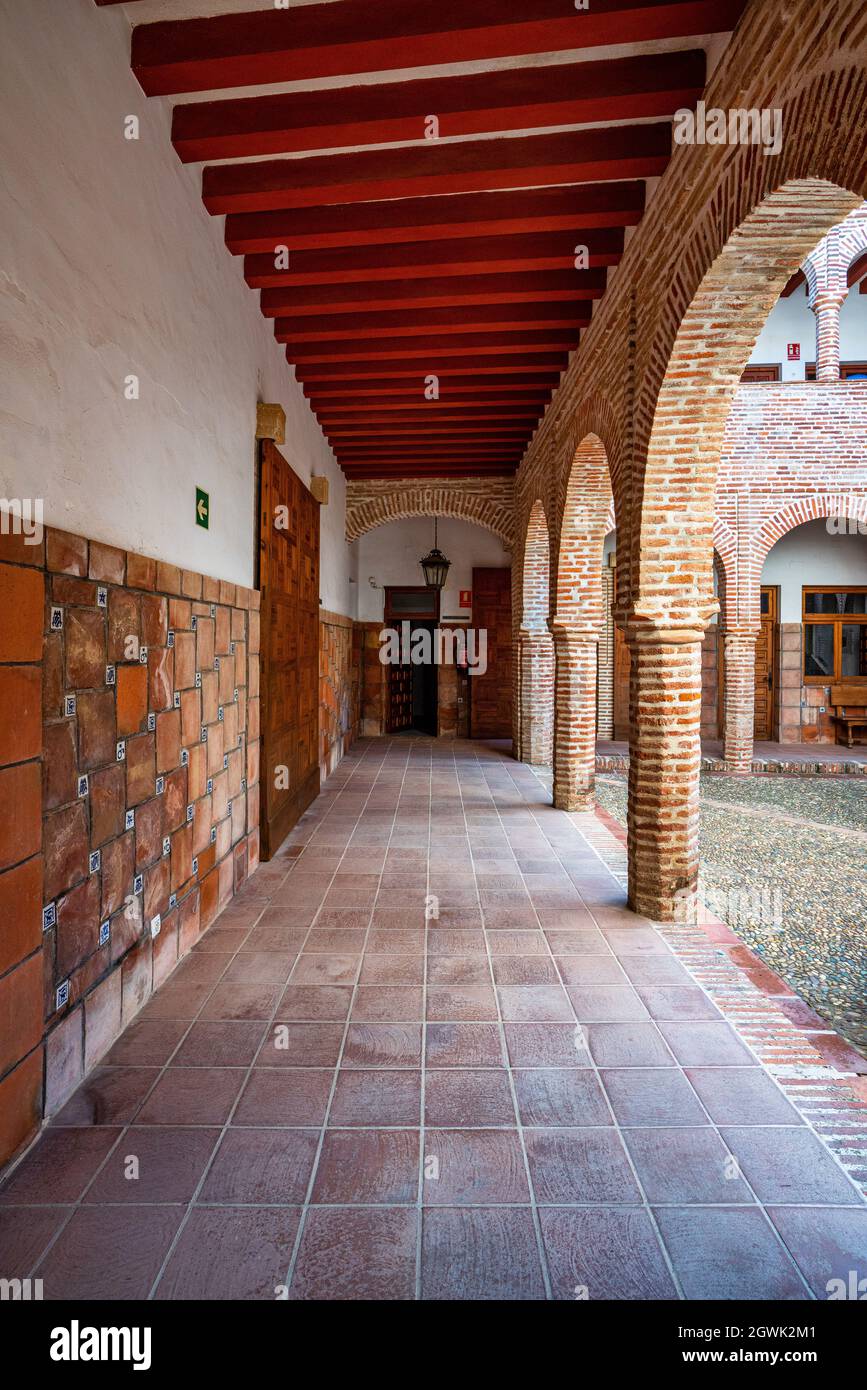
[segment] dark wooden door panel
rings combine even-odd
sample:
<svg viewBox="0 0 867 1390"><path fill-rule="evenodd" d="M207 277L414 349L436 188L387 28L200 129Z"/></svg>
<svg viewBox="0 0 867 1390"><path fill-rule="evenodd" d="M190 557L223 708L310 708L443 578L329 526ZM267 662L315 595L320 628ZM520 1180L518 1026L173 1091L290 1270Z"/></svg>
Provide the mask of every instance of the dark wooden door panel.
<svg viewBox="0 0 867 1390"><path fill-rule="evenodd" d="M262 443L260 471L260 576L262 624L262 693L261 854L267 861L319 791L318 731L319 642L319 505L270 440Z"/></svg>
<svg viewBox="0 0 867 1390"><path fill-rule="evenodd" d="M774 655L776 620L776 602L777 592L774 587L763 587L761 591L762 601L761 626L756 645L755 678L754 737L763 741L772 738L774 699Z"/></svg>
<svg viewBox="0 0 867 1390"><path fill-rule="evenodd" d="M388 708L387 729L389 733L401 732L412 727L413 719L412 688L412 675L413 669L410 664L390 664L388 668Z"/></svg>
<svg viewBox="0 0 867 1390"><path fill-rule="evenodd" d="M614 739L621 741L628 740L630 736L629 701L630 671L630 653L625 637L621 629L615 626L614 633L614 676L613 709Z"/></svg>
<svg viewBox="0 0 867 1390"><path fill-rule="evenodd" d="M512 699L512 674L511 569L505 568L474 568L472 598L473 628L487 631L487 669L484 675L470 675L470 735L475 738L510 738L512 731L511 705Z"/></svg>

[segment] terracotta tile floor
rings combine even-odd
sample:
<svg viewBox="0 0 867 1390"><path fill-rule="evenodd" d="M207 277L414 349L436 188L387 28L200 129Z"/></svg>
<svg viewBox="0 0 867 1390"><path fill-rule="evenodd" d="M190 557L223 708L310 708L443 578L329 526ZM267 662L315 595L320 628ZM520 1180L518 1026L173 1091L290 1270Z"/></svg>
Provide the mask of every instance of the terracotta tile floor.
<svg viewBox="0 0 867 1390"><path fill-rule="evenodd" d="M65 1107L0 1192L0 1274L43 1277L46 1298L265 1298L344 1299L648 1298L825 1298L827 1281L865 1265L867 1207L849 1178L650 924L627 912L617 883L569 816L551 809L536 775L491 745L366 741L353 748L277 859L260 870Z"/></svg>

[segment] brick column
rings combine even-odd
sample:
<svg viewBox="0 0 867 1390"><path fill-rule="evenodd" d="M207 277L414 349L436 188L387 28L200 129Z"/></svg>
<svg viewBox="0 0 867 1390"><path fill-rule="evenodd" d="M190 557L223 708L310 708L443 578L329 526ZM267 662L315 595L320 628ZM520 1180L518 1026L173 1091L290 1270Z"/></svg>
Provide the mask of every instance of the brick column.
<svg viewBox="0 0 867 1390"><path fill-rule="evenodd" d="M694 922L697 908L701 687L701 631L697 629L666 630L633 627L627 631L631 655L630 709L631 720L628 820L629 905L638 913L659 921Z"/></svg>
<svg viewBox="0 0 867 1390"><path fill-rule="evenodd" d="M725 659L724 672L724 754L728 772L747 776L751 771L753 756L755 691L755 660L757 633L753 630L726 629L723 634Z"/></svg>
<svg viewBox="0 0 867 1390"><path fill-rule="evenodd" d="M591 808L594 803L596 724L596 676L599 633L552 623L555 660L553 754L553 800L556 808L571 811Z"/></svg>
<svg viewBox="0 0 867 1390"><path fill-rule="evenodd" d="M840 377L840 310L845 297L836 291L819 291L810 305L816 317L816 377L818 381L837 381Z"/></svg>
<svg viewBox="0 0 867 1390"><path fill-rule="evenodd" d="M520 760L538 766L550 766L552 757L554 652L551 634L546 630L524 630L518 633L518 669L520 673L520 718L521 744L518 754Z"/></svg>

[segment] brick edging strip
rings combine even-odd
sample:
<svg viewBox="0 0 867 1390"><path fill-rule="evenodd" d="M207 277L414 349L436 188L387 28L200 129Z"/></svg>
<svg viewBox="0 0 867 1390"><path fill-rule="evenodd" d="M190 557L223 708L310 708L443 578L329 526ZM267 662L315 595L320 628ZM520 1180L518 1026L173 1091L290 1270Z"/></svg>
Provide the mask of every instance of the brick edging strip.
<svg viewBox="0 0 867 1390"><path fill-rule="evenodd" d="M784 759L755 759L751 765L751 774L758 776L825 777L833 776L848 777L867 777L867 763L847 760L835 761L788 761ZM629 768L629 753L596 753L595 768L597 773L626 774ZM710 756L701 758L700 767L701 772L725 776L730 775L724 760Z"/></svg>

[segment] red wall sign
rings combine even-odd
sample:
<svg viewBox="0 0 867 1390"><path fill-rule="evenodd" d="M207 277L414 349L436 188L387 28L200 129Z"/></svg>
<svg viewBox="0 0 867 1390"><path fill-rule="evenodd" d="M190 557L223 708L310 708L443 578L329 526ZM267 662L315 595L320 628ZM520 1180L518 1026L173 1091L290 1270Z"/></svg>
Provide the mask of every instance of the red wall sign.
<svg viewBox="0 0 867 1390"><path fill-rule="evenodd" d="M800 360L800 343L789 343L787 346L787 358L791 361L796 361Z"/></svg>
<svg viewBox="0 0 867 1390"><path fill-rule="evenodd" d="M459 606L462 608L471 608L472 604L472 592L469 590L461 590L459 593Z"/></svg>

